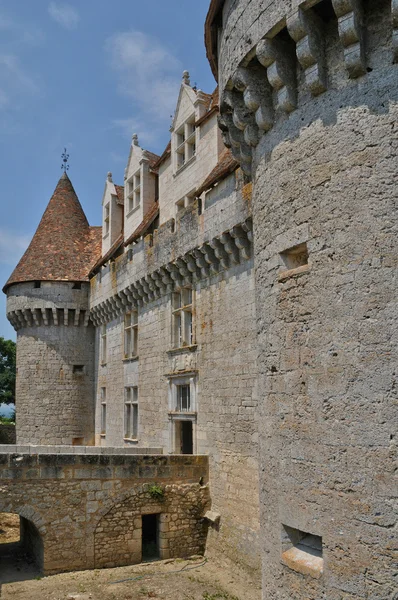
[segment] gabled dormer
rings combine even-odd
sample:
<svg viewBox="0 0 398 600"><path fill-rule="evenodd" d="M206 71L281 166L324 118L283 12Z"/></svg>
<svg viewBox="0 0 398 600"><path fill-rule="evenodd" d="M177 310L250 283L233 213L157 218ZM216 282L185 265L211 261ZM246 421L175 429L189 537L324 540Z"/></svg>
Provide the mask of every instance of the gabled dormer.
<svg viewBox="0 0 398 600"><path fill-rule="evenodd" d="M216 91L212 94L207 94L191 86L188 71L184 71L173 121L170 129L171 135L170 145L163 154L158 165L159 169L159 195L160 223L183 214L186 208L194 202L196 197L196 191L217 164L219 155L224 148L219 135L217 123L217 116L218 104Z"/></svg>
<svg viewBox="0 0 398 600"><path fill-rule="evenodd" d="M197 141L196 122L199 118L200 106L197 101L198 97L195 89L191 87L189 75L188 71L184 71L174 118L171 127L171 144L173 173L176 174L190 162L195 160L196 155Z"/></svg>
<svg viewBox="0 0 398 600"><path fill-rule="evenodd" d="M153 170L153 166L160 157L140 147L137 134L133 134L131 147L125 174L124 202L125 206L124 227L124 236L127 240L141 223L149 210L157 199L157 173Z"/></svg>
<svg viewBox="0 0 398 600"><path fill-rule="evenodd" d="M123 186L115 185L112 180L112 175L109 171L105 185L102 203L103 208L102 239L102 257L106 254L123 232L124 195L124 190Z"/></svg>

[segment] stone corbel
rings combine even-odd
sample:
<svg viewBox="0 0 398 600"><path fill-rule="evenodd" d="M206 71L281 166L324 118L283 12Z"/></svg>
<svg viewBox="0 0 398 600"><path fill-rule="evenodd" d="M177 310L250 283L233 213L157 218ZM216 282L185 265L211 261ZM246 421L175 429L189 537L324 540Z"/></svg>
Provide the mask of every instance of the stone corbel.
<svg viewBox="0 0 398 600"><path fill-rule="evenodd" d="M209 266L203 254L199 248L193 249L193 253L196 263L200 270L202 277L206 278L210 275L210 271Z"/></svg>
<svg viewBox="0 0 398 600"><path fill-rule="evenodd" d="M225 119L223 114L219 114L217 118L218 124L218 126L221 132L221 136L224 144L227 148L231 148L231 142L228 128L226 124Z"/></svg>
<svg viewBox="0 0 398 600"><path fill-rule="evenodd" d="M243 141L250 146L257 146L259 139L259 131L253 114L245 104L243 94L239 91L232 90L234 91L226 91L225 94L227 97L227 102L232 108L232 120L237 129L243 132Z"/></svg>
<svg viewBox="0 0 398 600"><path fill-rule="evenodd" d="M299 7L296 12L288 18L287 27L290 35L296 43L296 53L299 61L304 70L305 83L314 97L326 91L327 87L326 80L326 70L324 50L324 45L320 23L311 9L305 11Z"/></svg>
<svg viewBox="0 0 398 600"><path fill-rule="evenodd" d="M393 62L398 62L398 0L392 0L392 4L391 8L392 14L392 29L393 27L392 35L393 57Z"/></svg>
<svg viewBox="0 0 398 600"><path fill-rule="evenodd" d="M40 326L40 313L38 309L32 309L32 314L34 322L36 326Z"/></svg>
<svg viewBox="0 0 398 600"><path fill-rule="evenodd" d="M289 113L295 110L297 102L296 95L296 67L295 62L291 55L290 49L285 42L275 39L263 39L257 44L256 51L258 60L267 70L268 81L276 93L276 108Z"/></svg>
<svg viewBox="0 0 398 600"><path fill-rule="evenodd" d="M228 233L224 233L220 236L220 240L224 247L226 252L230 257L233 263L238 264L240 263L239 251L234 242L234 238L232 238Z"/></svg>
<svg viewBox="0 0 398 600"><path fill-rule="evenodd" d="M21 325L21 327L25 327L28 324L25 316L24 311L23 311L19 309L19 310L16 311L17 317Z"/></svg>
<svg viewBox="0 0 398 600"><path fill-rule="evenodd" d="M251 256L251 246L246 234L243 229L239 226L235 226L229 232L232 238L234 238L235 243L241 254L243 259L249 259Z"/></svg>
<svg viewBox="0 0 398 600"><path fill-rule="evenodd" d="M260 67L250 66L252 67L240 67L234 77L233 81L236 89L243 93L243 99L246 106L250 112L254 113L255 121L259 129L264 131L268 131L272 128L274 121L274 114L272 100L272 91L266 76L266 72L262 66Z"/></svg>
<svg viewBox="0 0 398 600"><path fill-rule="evenodd" d="M200 249L203 254L205 260L209 266L210 270L211 273L214 274L218 273L220 265L219 259L217 258L213 249L209 244L204 244Z"/></svg>
<svg viewBox="0 0 398 600"><path fill-rule="evenodd" d="M361 0L331 0L338 20L338 26L340 39L344 48L344 57L348 73L350 78L356 78L362 75L366 72L365 62L364 39L364 32Z"/></svg>
<svg viewBox="0 0 398 600"><path fill-rule="evenodd" d="M79 324L80 316L80 309L76 308L78 309L75 309L74 326L76 326L76 328ZM56 313L56 309L54 309L53 310L53 315L55 310ZM55 318L54 316L54 320L55 322ZM86 312L88 312L87 310Z"/></svg>
<svg viewBox="0 0 398 600"><path fill-rule="evenodd" d="M90 311L85 309L84 314L83 326L86 327L88 326L90 319Z"/></svg>
<svg viewBox="0 0 398 600"><path fill-rule="evenodd" d="M221 267L224 269L228 269L229 267L229 256L225 250L223 245L218 238L213 238L209 243L209 244L214 251L216 257L219 259Z"/></svg>
<svg viewBox="0 0 398 600"><path fill-rule="evenodd" d="M198 266L194 253L191 254L187 255L186 256L187 266L188 270L192 273L193 280L195 281L199 281L200 279L200 267L198 271Z"/></svg>

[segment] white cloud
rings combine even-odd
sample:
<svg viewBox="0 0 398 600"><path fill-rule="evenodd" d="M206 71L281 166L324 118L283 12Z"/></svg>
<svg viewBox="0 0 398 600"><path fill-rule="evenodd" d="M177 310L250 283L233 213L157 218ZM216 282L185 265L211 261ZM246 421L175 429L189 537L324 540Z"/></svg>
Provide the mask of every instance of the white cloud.
<svg viewBox="0 0 398 600"><path fill-rule="evenodd" d="M65 28L71 30L77 27L80 17L78 13L75 8L68 4L64 3L54 2L50 2L48 7L48 11L51 17L59 24Z"/></svg>
<svg viewBox="0 0 398 600"><path fill-rule="evenodd" d="M32 236L28 235L19 235L4 229L0 229L0 264L15 266L29 245Z"/></svg>
<svg viewBox="0 0 398 600"><path fill-rule="evenodd" d="M133 30L128 32L117 33L109 38L106 42L106 48L111 66L119 76L119 90L133 99L135 112L140 111L140 117L144 117L144 123L141 118L134 120L141 126L136 126L137 132L142 138L149 137L154 140L156 134L155 129L170 122L170 116L174 111L183 68L180 61L158 40L142 32ZM116 119L114 124L120 126L130 126L128 119ZM133 131L134 123L131 123L130 136Z"/></svg>

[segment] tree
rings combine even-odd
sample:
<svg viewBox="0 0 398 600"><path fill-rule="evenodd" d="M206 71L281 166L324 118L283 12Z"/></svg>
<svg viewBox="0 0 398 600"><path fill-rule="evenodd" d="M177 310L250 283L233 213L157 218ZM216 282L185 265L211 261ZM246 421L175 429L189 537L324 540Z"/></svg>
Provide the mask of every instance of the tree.
<svg viewBox="0 0 398 600"><path fill-rule="evenodd" d="M16 369L16 343L11 340L6 340L2 337L0 337L0 404L3 403L8 404L15 403L15 391Z"/></svg>

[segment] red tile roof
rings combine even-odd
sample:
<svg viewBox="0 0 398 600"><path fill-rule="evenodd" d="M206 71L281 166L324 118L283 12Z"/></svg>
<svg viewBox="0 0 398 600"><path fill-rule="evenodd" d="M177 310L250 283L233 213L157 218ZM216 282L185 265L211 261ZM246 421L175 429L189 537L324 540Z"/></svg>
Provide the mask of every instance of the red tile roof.
<svg viewBox="0 0 398 600"><path fill-rule="evenodd" d="M117 195L117 203L121 205L124 205L124 186L116 185L115 183L115 187Z"/></svg>
<svg viewBox="0 0 398 600"><path fill-rule="evenodd" d="M101 254L101 227L90 227L68 175L64 173L59 181L32 240L28 248L5 285L3 291L14 283L30 281L88 281L88 274L92 266Z"/></svg>
<svg viewBox="0 0 398 600"><path fill-rule="evenodd" d="M169 141L165 149L162 154L158 159L156 163L152 166L153 169L157 169L163 161L167 159L171 154L171 141Z"/></svg>
<svg viewBox="0 0 398 600"><path fill-rule="evenodd" d="M160 158L160 156L154 153L147 150L144 150L144 156L149 159L149 164L150 168L154 168Z"/></svg>
<svg viewBox="0 0 398 600"><path fill-rule="evenodd" d="M208 98L207 97L208 104L207 102L206 112L201 118L196 121L196 126L201 125L206 119L219 110L219 90L218 85L212 94L205 94Z"/></svg>
<svg viewBox="0 0 398 600"><path fill-rule="evenodd" d="M123 233L121 233L109 250L105 254L104 256L100 256L96 263L92 267L89 273L89 277L93 274L96 269L108 262L117 251L122 246L123 242Z"/></svg>
<svg viewBox="0 0 398 600"><path fill-rule="evenodd" d="M233 157L229 149L225 148L221 154L218 163L211 172L200 187L196 190L196 196L200 196L204 192L208 190L212 187L218 182L223 179L228 175L233 172L238 168L239 164Z"/></svg>
<svg viewBox="0 0 398 600"><path fill-rule="evenodd" d="M144 216L143 220L130 237L125 241L124 245L127 246L136 240L143 235L159 214L159 207L158 202L154 202L153 204Z"/></svg>

